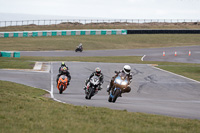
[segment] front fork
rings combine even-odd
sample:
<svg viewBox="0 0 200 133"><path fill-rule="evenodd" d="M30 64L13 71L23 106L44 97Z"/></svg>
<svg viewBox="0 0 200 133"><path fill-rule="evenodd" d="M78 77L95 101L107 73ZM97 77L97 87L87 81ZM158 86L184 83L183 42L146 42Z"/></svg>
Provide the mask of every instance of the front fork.
<svg viewBox="0 0 200 133"><path fill-rule="evenodd" d="M110 95L113 99L114 97L115 91L118 89L120 90L120 93L122 93L121 89L119 88L115 88L117 87L113 88L111 88L110 93Z"/></svg>

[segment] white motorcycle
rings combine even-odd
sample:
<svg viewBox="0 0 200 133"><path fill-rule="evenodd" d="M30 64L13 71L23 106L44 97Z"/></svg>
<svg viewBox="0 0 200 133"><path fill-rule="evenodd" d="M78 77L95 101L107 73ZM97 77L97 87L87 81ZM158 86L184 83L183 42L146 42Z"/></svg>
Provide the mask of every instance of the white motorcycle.
<svg viewBox="0 0 200 133"><path fill-rule="evenodd" d="M98 93L98 89L100 84L99 77L95 76L93 76L87 84L85 91L86 96L84 97L87 99L91 99L91 97Z"/></svg>

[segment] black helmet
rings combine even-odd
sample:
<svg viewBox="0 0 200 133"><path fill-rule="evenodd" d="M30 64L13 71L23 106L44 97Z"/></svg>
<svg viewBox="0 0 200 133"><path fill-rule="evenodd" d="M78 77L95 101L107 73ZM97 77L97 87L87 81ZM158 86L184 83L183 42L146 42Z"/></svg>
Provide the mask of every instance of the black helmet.
<svg viewBox="0 0 200 133"><path fill-rule="evenodd" d="M95 70L97 76L98 75L99 76L101 74L101 70L98 66Z"/></svg>

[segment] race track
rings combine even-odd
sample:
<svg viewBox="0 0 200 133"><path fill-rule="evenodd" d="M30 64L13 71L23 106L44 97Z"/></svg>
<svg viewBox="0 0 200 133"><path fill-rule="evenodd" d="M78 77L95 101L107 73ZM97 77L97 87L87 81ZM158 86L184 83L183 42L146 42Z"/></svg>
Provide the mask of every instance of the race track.
<svg viewBox="0 0 200 133"><path fill-rule="evenodd" d="M159 48L139 49L132 49L108 50L84 50L82 53L78 52L77 53L73 51L21 51L21 56L43 56L50 57L48 56L55 57L64 57L71 56L75 57L79 56L83 57L90 56L142 56L146 55L144 59L144 61L160 61L175 62L196 63L200 63L200 46L186 46L184 47L175 47L163 48ZM191 51L191 56L189 56L189 51ZM177 52L177 56L175 58L175 52ZM163 56L163 51L165 52L165 56Z"/></svg>
<svg viewBox="0 0 200 133"><path fill-rule="evenodd" d="M119 70L123 68L124 64L118 63L98 63L76 62L68 62L68 64L72 78L70 85L66 91L62 94L59 93L56 87L56 76L58 73L58 69L60 65L60 62L53 62L49 64L51 69L51 73L47 72L33 72L29 71L7 70L0 70L0 80L5 80L23 84L43 89L49 91L55 99L63 102L72 104L77 105L82 105L100 107L105 107L113 109L126 110L133 112L142 112L147 113L164 115L185 118L200 119L200 83L192 80L169 73L158 69L150 65L130 64L132 68L133 76L133 81L131 84L132 91L128 94L124 94L119 98L117 99L116 103L108 103L108 96L106 90L106 86L108 85L111 78L114 74L114 70ZM97 66L101 68L104 75L104 79L103 90L101 91L90 100L85 100L85 95L83 89L84 82L92 72Z"/></svg>
<svg viewBox="0 0 200 133"><path fill-rule="evenodd" d="M200 82L196 81L171 73L159 69L150 65L143 64L128 64L132 67L133 77L133 81L131 84L132 89L130 93L124 94L119 98L117 99L116 103L108 103L108 95L106 91L106 87L109 83L111 78L114 74L114 70L121 70L125 64L119 63L101 63L79 62L67 62L72 78L70 85L63 94L59 94L58 90L56 87L56 78L60 64L60 62L50 62L49 64L50 71L44 72L39 71L12 70L0 69L0 80L10 81L42 89L47 90L55 100L76 105L101 107L105 107L113 109L126 110L133 112L140 112L164 115L176 117L196 119L200 119ZM72 51L21 51L21 56L141 56L146 55L144 60L161 61L181 62L192 63L200 63L200 46L188 46L184 47L163 48L141 49L119 50L108 50L86 51L79 53ZM90 100L85 100L85 94L83 89L84 83L88 76L93 72L96 67L100 67L104 75L104 79L103 90L101 91ZM191 56L188 56L189 49L192 53ZM177 51L177 56L173 56L175 51ZM167 55L162 56L164 50Z"/></svg>

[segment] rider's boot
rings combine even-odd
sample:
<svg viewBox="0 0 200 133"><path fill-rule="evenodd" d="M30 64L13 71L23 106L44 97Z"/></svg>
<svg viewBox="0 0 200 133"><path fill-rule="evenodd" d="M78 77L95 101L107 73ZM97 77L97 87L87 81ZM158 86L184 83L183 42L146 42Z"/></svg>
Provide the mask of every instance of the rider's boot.
<svg viewBox="0 0 200 133"><path fill-rule="evenodd" d="M107 92L110 92L111 88L109 84L107 87Z"/></svg>
<svg viewBox="0 0 200 133"><path fill-rule="evenodd" d="M84 85L83 90L86 90L86 86L85 87Z"/></svg>
<svg viewBox="0 0 200 133"><path fill-rule="evenodd" d="M107 88L108 95L110 95L110 90L111 89Z"/></svg>
<svg viewBox="0 0 200 133"><path fill-rule="evenodd" d="M99 85L98 90L102 90L102 87L100 86Z"/></svg>
<svg viewBox="0 0 200 133"><path fill-rule="evenodd" d="M86 90L88 82L89 82L88 78L85 82L85 87L84 85L83 90Z"/></svg>

